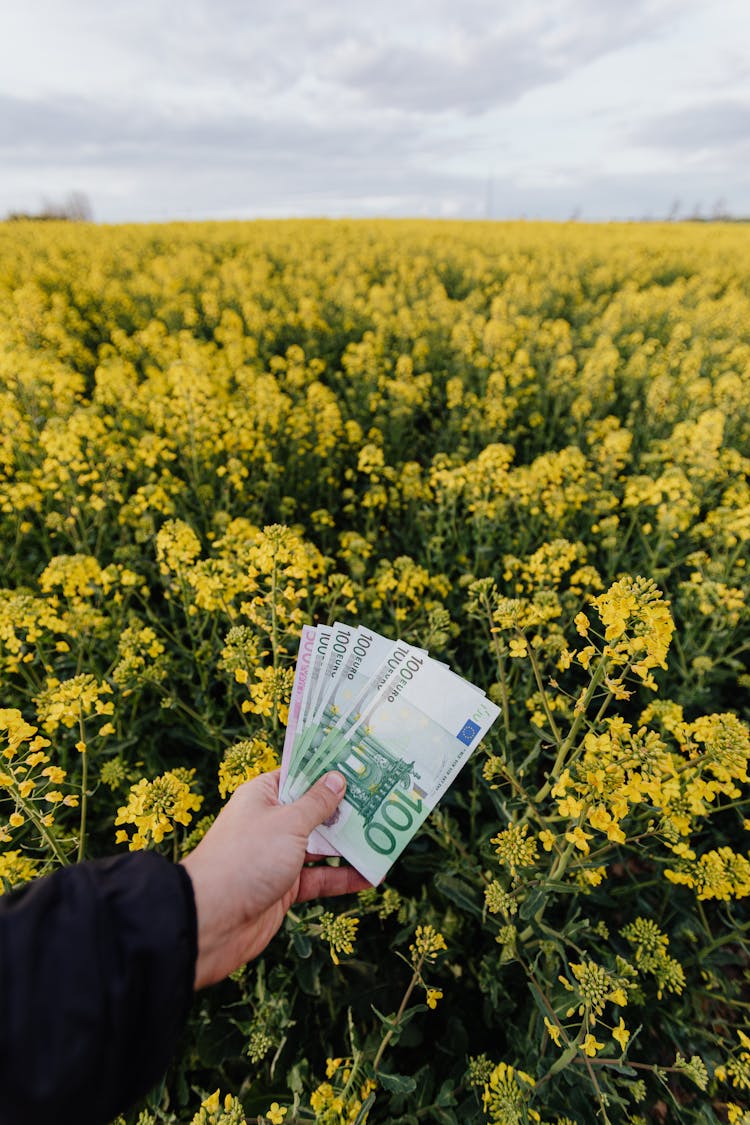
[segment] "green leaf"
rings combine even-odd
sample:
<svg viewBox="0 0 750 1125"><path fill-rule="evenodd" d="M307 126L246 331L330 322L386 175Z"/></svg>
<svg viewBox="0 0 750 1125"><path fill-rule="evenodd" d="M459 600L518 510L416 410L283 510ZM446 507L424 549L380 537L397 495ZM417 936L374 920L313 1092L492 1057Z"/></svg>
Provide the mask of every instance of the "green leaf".
<svg viewBox="0 0 750 1125"><path fill-rule="evenodd" d="M369 1112L375 1101L376 1095L374 1091L372 1091L362 1105L352 1125L364 1125Z"/></svg>
<svg viewBox="0 0 750 1125"><path fill-rule="evenodd" d="M312 950L312 944L309 937L306 934L299 931L295 931L292 936L292 941L295 953L301 958L305 959L311 956Z"/></svg>
<svg viewBox="0 0 750 1125"><path fill-rule="evenodd" d="M459 1125L459 1120L453 1110L442 1108L436 1104L430 1107L431 1119L440 1125Z"/></svg>
<svg viewBox="0 0 750 1125"><path fill-rule="evenodd" d="M519 914L522 920L530 920L543 904L547 897L547 892L546 888L536 888L520 906Z"/></svg>
<svg viewBox="0 0 750 1125"><path fill-rule="evenodd" d="M296 966L296 978L302 991L309 996L316 996L320 995L320 966L316 959L311 957L306 959L301 959Z"/></svg>
<svg viewBox="0 0 750 1125"><path fill-rule="evenodd" d="M454 1083L449 1079L442 1084L434 1102L437 1106L446 1107L454 1106L456 1103L456 1099L454 1091Z"/></svg>
<svg viewBox="0 0 750 1125"><path fill-rule="evenodd" d="M407 1094L413 1092L416 1087L416 1082L414 1078L410 1076L391 1074L381 1071L377 1071L377 1078L381 1086L388 1092L398 1094Z"/></svg>
<svg viewBox="0 0 750 1125"><path fill-rule="evenodd" d="M634 1069L625 1063L620 1064L615 1064L608 1066L608 1070L613 1071L621 1075L634 1078L637 1077L638 1072Z"/></svg>
<svg viewBox="0 0 750 1125"><path fill-rule="evenodd" d="M551 1075L558 1073L567 1067L578 1054L578 1048L576 1044L569 1044L563 1051L553 1064L547 1073Z"/></svg>
<svg viewBox="0 0 750 1125"><path fill-rule="evenodd" d="M399 1025L395 1018L395 1013L387 1016L378 1010L375 1005L371 1005L372 1010L387 1030L395 1030Z"/></svg>
<svg viewBox="0 0 750 1125"><path fill-rule="evenodd" d="M468 883L457 877L440 873L434 878L434 886L454 904L462 908L469 913L481 918L483 913L483 908L477 891Z"/></svg>
<svg viewBox="0 0 750 1125"><path fill-rule="evenodd" d="M543 1016L549 1018L550 1016L550 1006L546 1001L543 994L536 984L529 982L528 986L531 992L537 1007Z"/></svg>
<svg viewBox="0 0 750 1125"><path fill-rule="evenodd" d="M406 1009L397 1020L395 1014L387 1016L379 1011L374 1005L370 1005L373 1011L387 1029L396 1032L401 1031L417 1013L428 1011L426 1004L416 1004Z"/></svg>

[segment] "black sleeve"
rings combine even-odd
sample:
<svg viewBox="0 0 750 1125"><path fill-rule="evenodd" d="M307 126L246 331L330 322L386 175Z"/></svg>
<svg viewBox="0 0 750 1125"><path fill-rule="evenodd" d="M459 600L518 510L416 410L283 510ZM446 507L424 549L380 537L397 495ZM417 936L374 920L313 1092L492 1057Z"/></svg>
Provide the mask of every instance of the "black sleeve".
<svg viewBox="0 0 750 1125"><path fill-rule="evenodd" d="M191 881L185 869L155 853L138 852L111 859L88 862L62 869L17 892L0 897L0 1125L104 1125L149 1091L164 1073L184 1027L192 998L197 946L195 906Z"/></svg>

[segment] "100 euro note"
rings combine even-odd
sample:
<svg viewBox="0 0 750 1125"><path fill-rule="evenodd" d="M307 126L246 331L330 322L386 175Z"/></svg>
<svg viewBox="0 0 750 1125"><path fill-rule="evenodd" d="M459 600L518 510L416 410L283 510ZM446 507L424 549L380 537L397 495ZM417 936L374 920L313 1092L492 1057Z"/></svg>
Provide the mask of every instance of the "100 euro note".
<svg viewBox="0 0 750 1125"><path fill-rule="evenodd" d="M317 749L339 719L347 716L363 690L391 652L396 649L406 654L407 648L371 630L361 627L349 627L337 622L332 628L303 626L289 711L289 717L282 758L280 796L285 801L298 797L309 787L301 767ZM338 850L314 830L307 841L310 854L339 855ZM323 698L316 722L310 717L314 710L313 698ZM331 663L331 652L335 647L338 651ZM326 679L326 688L320 691L320 682ZM321 628L326 632L320 637Z"/></svg>
<svg viewBox="0 0 750 1125"><path fill-rule="evenodd" d="M319 640L319 634L315 627L305 625L302 630L289 708L286 734L282 754L280 777L280 796L284 792L292 760L292 752L296 737L301 726L305 700L310 698L311 681L314 671L317 644ZM314 830L308 840L308 853L333 856L341 853ZM326 636L324 647L317 652L319 665L329 637Z"/></svg>
<svg viewBox="0 0 750 1125"><path fill-rule="evenodd" d="M358 628L349 656L336 680L331 683L331 689L316 720L312 720L306 733L304 754L295 759L295 770L283 792L293 798L301 795L309 785L309 776L319 776L318 762L329 758L334 740L339 740L360 716L359 704L372 684L378 690L391 670L409 654L411 648L404 642L390 640L372 630Z"/></svg>
<svg viewBox="0 0 750 1125"><path fill-rule="evenodd" d="M311 669L316 635L314 626L304 625L301 634L289 707L287 725L281 760L280 788L283 788L287 778L292 758L292 749L297 731L301 724L302 709Z"/></svg>
<svg viewBox="0 0 750 1125"><path fill-rule="evenodd" d="M459 772L499 714L499 708L474 687L420 651L412 648L407 657L387 674L384 682L372 681L358 707L360 717L343 736L330 744L328 752L311 761L305 771L305 788L330 769L339 770L347 780L347 791L338 811L317 831L372 883L380 882Z"/></svg>
<svg viewBox="0 0 750 1125"><path fill-rule="evenodd" d="M318 627L316 631L326 630L329 635L324 638L322 646L318 641L312 665L312 672L305 692L302 711L292 744L290 768L284 779L283 794L288 796L291 792L289 787L299 775L314 752L320 739L320 717L326 706L335 683L346 662L348 651L358 631L357 626L348 626L341 622L336 622L330 627Z"/></svg>
<svg viewBox="0 0 750 1125"><path fill-rule="evenodd" d="M332 632L331 626L304 626L301 639L289 716L295 715L294 728L291 732L288 724L282 758L281 791L295 773L297 761L302 747L304 735L315 702L320 681L320 674L326 658ZM306 666L304 676L298 685L299 664L303 660Z"/></svg>

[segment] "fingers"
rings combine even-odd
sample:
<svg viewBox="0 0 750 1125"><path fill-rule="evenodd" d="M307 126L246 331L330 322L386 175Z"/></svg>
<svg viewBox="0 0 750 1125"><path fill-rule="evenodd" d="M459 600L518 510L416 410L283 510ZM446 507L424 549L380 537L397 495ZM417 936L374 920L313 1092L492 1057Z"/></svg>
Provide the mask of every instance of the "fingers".
<svg viewBox="0 0 750 1125"><path fill-rule="evenodd" d="M346 788L345 778L339 773L334 771L324 775L300 798L283 809L289 830L307 837L311 831L330 817L334 812L343 798Z"/></svg>
<svg viewBox="0 0 750 1125"><path fill-rule="evenodd" d="M280 770L278 769L261 774L248 784L257 783L258 789L262 793L264 798L269 804L274 803L278 803L278 798L280 786Z"/></svg>
<svg viewBox="0 0 750 1125"><path fill-rule="evenodd" d="M231 796L228 804L233 804L247 809L252 807L259 811L264 807L272 808L277 806L280 783L280 770L276 769L256 776L240 785Z"/></svg>
<svg viewBox="0 0 750 1125"><path fill-rule="evenodd" d="M319 897L330 897L358 892L373 885L353 868L348 866L335 867L327 866L303 868L300 878L299 887L296 901L302 902Z"/></svg>

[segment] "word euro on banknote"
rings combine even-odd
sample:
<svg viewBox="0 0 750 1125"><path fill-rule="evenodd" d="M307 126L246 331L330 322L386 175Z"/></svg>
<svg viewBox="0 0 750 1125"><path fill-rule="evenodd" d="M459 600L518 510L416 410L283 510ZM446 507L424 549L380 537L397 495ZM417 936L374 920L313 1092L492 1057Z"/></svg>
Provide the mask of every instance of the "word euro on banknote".
<svg viewBox="0 0 750 1125"><path fill-rule="evenodd" d="M299 775L314 752L320 739L320 716L326 705L335 683L346 661L347 655L358 628L336 621L332 627L318 627L316 633L320 630L329 634L318 641L314 650L316 656L314 660L301 720L297 727L292 747L289 773L293 776Z"/></svg>
<svg viewBox="0 0 750 1125"><path fill-rule="evenodd" d="M315 772L317 760L328 758L334 740L339 740L360 715L359 703L372 683L378 691L389 669L396 667L410 652L409 646L404 642L391 640L372 630L359 626L351 642L347 656L340 666L338 675L330 678L328 690L315 717L311 718L303 737L302 752L294 757L294 769L284 792L295 798L309 786L309 776Z"/></svg>
<svg viewBox="0 0 750 1125"><path fill-rule="evenodd" d="M347 728L359 714L354 708L359 697L381 667L387 667L394 652L398 653L396 660L402 659L408 650L404 642L395 642L366 627L349 627L336 622L332 628L303 626L289 711L289 717L281 764L281 800L290 800L302 794L308 786L306 774L299 774L302 762L307 763L339 721ZM313 831L309 837L308 850L311 854L338 855L338 851L317 832ZM315 722L311 717L312 706L303 709L303 701L312 699L317 693L317 680L327 681ZM322 639L318 635L319 629L325 631Z"/></svg>

